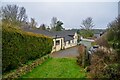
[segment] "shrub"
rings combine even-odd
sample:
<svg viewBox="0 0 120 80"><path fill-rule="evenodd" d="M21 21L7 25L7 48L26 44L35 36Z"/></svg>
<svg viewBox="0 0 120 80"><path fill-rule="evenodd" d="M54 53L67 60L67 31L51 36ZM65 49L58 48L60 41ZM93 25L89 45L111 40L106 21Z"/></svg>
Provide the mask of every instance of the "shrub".
<svg viewBox="0 0 120 80"><path fill-rule="evenodd" d="M85 38L92 37L94 36L92 35L94 35L92 30L87 30L81 29L83 30L80 30L79 34Z"/></svg>
<svg viewBox="0 0 120 80"><path fill-rule="evenodd" d="M89 65L89 57L88 59L89 56L86 51L86 47L84 45L80 45L78 48L79 54L79 56L77 56L77 63L81 66L85 68L85 67Z"/></svg>
<svg viewBox="0 0 120 80"><path fill-rule="evenodd" d="M29 32L25 32L19 29L8 26L2 26L3 30L2 31L2 69L3 73L9 71L13 69L18 68L18 66L22 66L25 63L29 61L27 60L33 60L41 57L45 55L50 53L52 49L52 39L43 35L36 34Z"/></svg>
<svg viewBox="0 0 120 80"><path fill-rule="evenodd" d="M100 46L104 46L104 47L100 49L92 55L91 64L89 67L90 71L90 72L94 78L109 78L113 80L119 80L120 78L120 35L119 37L120 33L120 16L117 17L119 18L117 18L112 22L108 25L107 33L106 31L101 37L96 40L96 43L100 45ZM105 48L106 47L108 48ZM111 49L113 50L110 50Z"/></svg>
<svg viewBox="0 0 120 80"><path fill-rule="evenodd" d="M109 48L110 47L106 38L107 37L107 33L104 33L101 37L95 40L96 43L101 46L108 47Z"/></svg>
<svg viewBox="0 0 120 80"><path fill-rule="evenodd" d="M92 47L93 46L98 44L95 42L91 42Z"/></svg>
<svg viewBox="0 0 120 80"><path fill-rule="evenodd" d="M28 64L23 65L25 66L20 67L14 71L4 75L2 75L3 80L4 79L6 79L13 78L11 79L15 78L19 80L18 78L27 73L30 72L39 65L40 65L48 59L51 58L49 55L45 55L47 56L44 56L39 59L37 59L32 62Z"/></svg>
<svg viewBox="0 0 120 80"><path fill-rule="evenodd" d="M103 76L111 79L118 80L120 79L120 71L119 73L120 69L120 64L116 63L108 65L104 70L103 69L104 75Z"/></svg>
<svg viewBox="0 0 120 80"><path fill-rule="evenodd" d="M107 39L111 47L117 51L119 56L120 56L119 52L120 54L120 14L115 20L110 23L109 22L107 33ZM120 57L118 57L119 58L120 60Z"/></svg>
<svg viewBox="0 0 120 80"><path fill-rule="evenodd" d="M120 66L117 62L116 64L116 58L117 56L115 52L105 48L105 49L100 48L100 49L97 50L97 53L96 51L93 55L92 53L91 61L91 65L89 67L91 76L94 78L101 78L99 79L104 78L108 78L115 79L119 78L120 74L119 69L120 71Z"/></svg>

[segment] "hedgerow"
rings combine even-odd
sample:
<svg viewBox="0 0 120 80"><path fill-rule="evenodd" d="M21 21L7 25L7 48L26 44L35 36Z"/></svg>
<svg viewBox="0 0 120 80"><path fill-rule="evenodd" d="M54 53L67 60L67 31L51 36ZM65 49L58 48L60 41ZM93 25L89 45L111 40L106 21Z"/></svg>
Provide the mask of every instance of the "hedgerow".
<svg viewBox="0 0 120 80"><path fill-rule="evenodd" d="M10 71L10 70L18 68L20 66L21 66L30 60L34 60L38 58L40 58L45 55L50 53L52 49L52 39L43 35L31 33L32 32L26 32L16 28L12 27L10 27L2 26L2 69L3 73L6 72Z"/></svg>
<svg viewBox="0 0 120 80"><path fill-rule="evenodd" d="M108 79L106 78L114 80L119 80L120 79L119 75L120 77L120 71L119 73L120 69L119 67L120 65L120 64L119 64L115 61L117 61L117 55L113 49L109 49L108 47L108 49L104 47L103 48L99 48L96 52L92 54L91 61L90 60L91 65L88 67L90 71L90 74L92 78L99 78L95 80L101 80L101 78L105 78Z"/></svg>
<svg viewBox="0 0 120 80"><path fill-rule="evenodd" d="M84 67L84 68L88 66L90 62L89 60L89 56L87 52L86 51L86 47L84 45L80 45L78 48L79 54L79 56L77 56L77 62L80 66Z"/></svg>

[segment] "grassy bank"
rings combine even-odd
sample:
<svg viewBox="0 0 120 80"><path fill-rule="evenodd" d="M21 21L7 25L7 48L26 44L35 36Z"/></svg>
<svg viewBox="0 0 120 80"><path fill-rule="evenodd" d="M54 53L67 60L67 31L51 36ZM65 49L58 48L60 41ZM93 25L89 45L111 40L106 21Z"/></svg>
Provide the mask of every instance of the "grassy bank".
<svg viewBox="0 0 120 80"><path fill-rule="evenodd" d="M83 68L80 68L76 63L76 59L74 58L51 58L49 59L45 62L34 69L30 72L22 76L21 78L84 78L86 77L86 73Z"/></svg>

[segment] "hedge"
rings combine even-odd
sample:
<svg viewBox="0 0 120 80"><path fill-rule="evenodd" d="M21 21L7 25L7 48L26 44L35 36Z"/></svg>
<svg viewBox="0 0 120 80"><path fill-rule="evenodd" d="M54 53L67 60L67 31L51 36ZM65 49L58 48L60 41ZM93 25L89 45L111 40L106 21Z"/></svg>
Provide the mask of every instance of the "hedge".
<svg viewBox="0 0 120 80"><path fill-rule="evenodd" d="M52 38L47 37L43 35L37 34L31 32L27 32L23 31L20 29L15 28L11 27L8 27L2 26L3 30L2 28L2 69L3 73L18 68L20 66L21 66L30 60L34 60L38 58L40 58L45 55L50 53L52 49Z"/></svg>
<svg viewBox="0 0 120 80"><path fill-rule="evenodd" d="M89 57L90 57L86 51L86 47L84 45L80 45L78 48L79 54L79 56L77 56L77 63L84 68L90 65L90 61Z"/></svg>
<svg viewBox="0 0 120 80"><path fill-rule="evenodd" d="M53 58L48 55L45 56L44 56L39 59L37 59L32 62L28 64L23 65L25 66L20 67L14 71L8 73L4 75L2 75L2 78L3 80L6 79L4 80L9 79L15 79L13 78L20 80L17 78L22 78L20 77L28 73L29 72L30 72L39 65L40 65L50 58Z"/></svg>

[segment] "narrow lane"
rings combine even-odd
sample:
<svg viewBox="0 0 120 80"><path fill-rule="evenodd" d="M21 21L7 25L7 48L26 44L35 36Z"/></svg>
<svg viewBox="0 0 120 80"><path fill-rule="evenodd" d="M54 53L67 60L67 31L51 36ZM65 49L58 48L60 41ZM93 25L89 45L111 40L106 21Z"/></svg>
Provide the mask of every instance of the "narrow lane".
<svg viewBox="0 0 120 80"><path fill-rule="evenodd" d="M77 46L70 48L56 52L55 52L49 55L52 57L58 57L62 58L67 57L77 57L79 54L78 50L78 46Z"/></svg>

